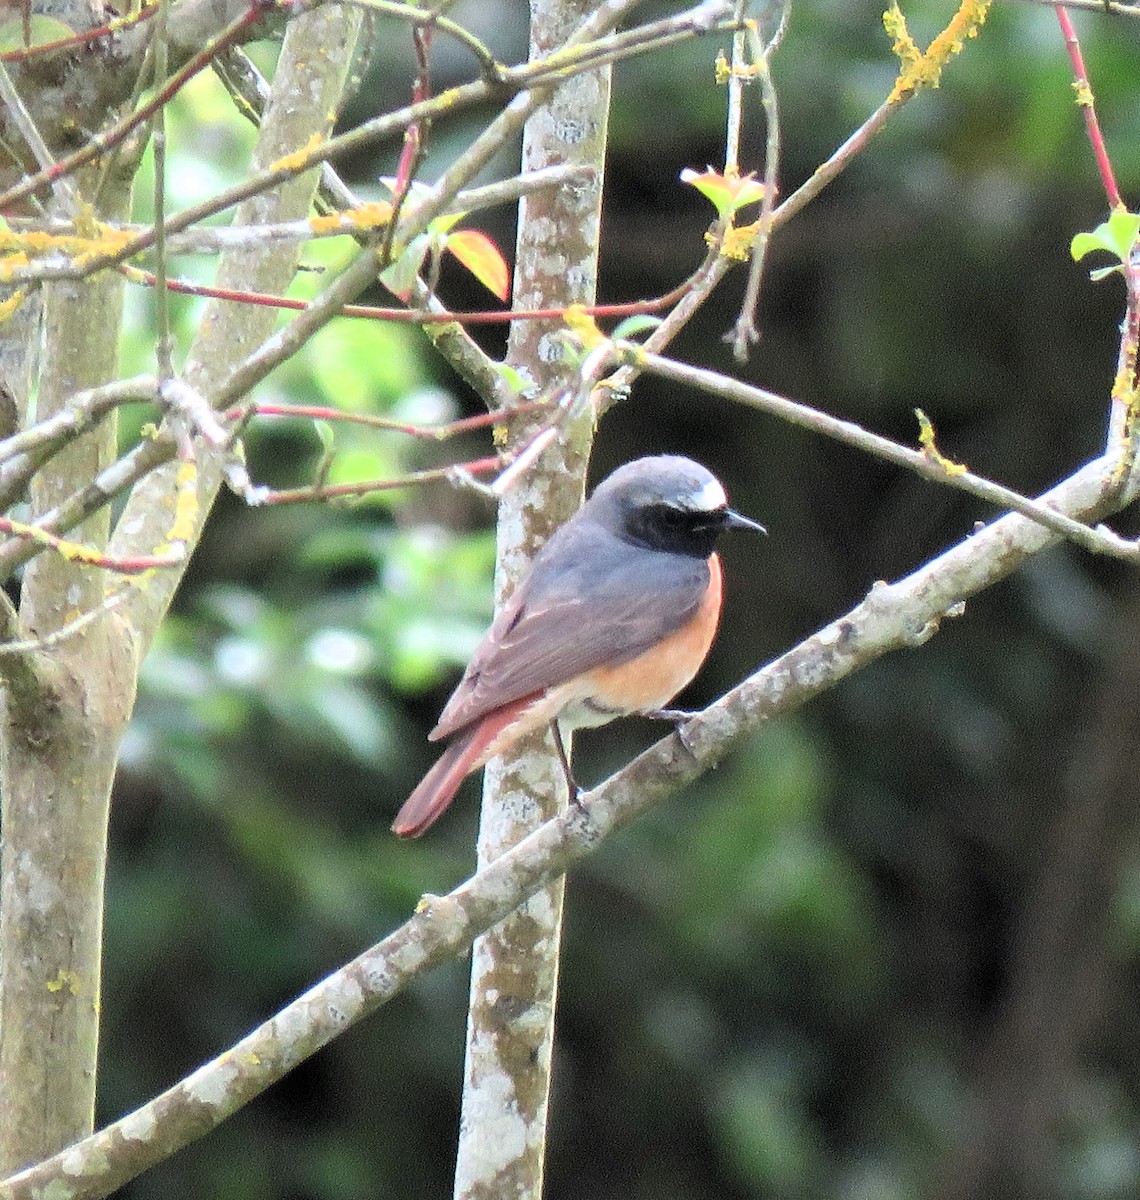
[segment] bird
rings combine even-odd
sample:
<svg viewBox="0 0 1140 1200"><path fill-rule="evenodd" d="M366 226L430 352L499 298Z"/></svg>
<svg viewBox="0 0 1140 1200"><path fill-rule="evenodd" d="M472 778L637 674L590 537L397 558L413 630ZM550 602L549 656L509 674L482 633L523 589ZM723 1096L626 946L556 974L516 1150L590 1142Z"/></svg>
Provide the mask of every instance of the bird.
<svg viewBox="0 0 1140 1200"><path fill-rule="evenodd" d="M588 501L549 538L481 641L428 739L447 742L446 748L399 810L391 829L401 837L419 837L444 813L465 777L533 731L550 724L572 796L578 795L560 731L602 725L619 716L640 715L682 721L692 714L664 708L697 674L714 640L722 606L722 570L715 546L722 532L736 528L767 532L762 525L730 509L724 486L709 470L685 456L659 455L639 458L616 469L596 487Z"/></svg>

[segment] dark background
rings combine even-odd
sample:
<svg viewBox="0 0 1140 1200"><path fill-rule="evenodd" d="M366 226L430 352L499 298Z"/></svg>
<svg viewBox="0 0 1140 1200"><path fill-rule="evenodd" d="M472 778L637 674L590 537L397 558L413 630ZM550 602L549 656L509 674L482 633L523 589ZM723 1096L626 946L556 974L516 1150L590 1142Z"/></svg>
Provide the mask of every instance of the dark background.
<svg viewBox="0 0 1140 1200"><path fill-rule="evenodd" d="M547 1188L550 1200L1116 1198L1140 1193L1140 1065L1135 1034L1140 908L1136 821L1140 607L1134 569L1062 546L971 603L926 646L882 660L741 748L724 766L605 845L569 882ZM352 509L251 511L225 497L146 671L117 791L110 862L101 1121L142 1103L399 923L423 891L443 892L471 871L477 788L421 843L396 842L386 825L432 756L424 737L489 615L492 511L479 497L439 487ZM1123 302L1118 277L1093 285L1067 246L1107 215L1053 12L1005 2L935 90L916 98L843 176L773 240L761 314L763 335L744 377L913 445L916 405L931 415L945 453L1013 487L1036 494L1100 451ZM593 478L637 454L677 450L706 462L771 536L727 543L724 633L684 704L700 705L862 598L874 580L900 577L995 515L977 501L758 414L643 379L599 427ZM128 1188L131 1197L442 1197L450 1194L465 1020L465 963L434 972L218 1130ZM713 40L618 68L598 298L628 300L668 291L701 260L711 209L678 175L723 160L723 92L712 83ZM874 4L800 3L774 69L783 118L782 194L791 193L886 95L896 68ZM479 411L419 338L346 321L340 341L270 383L286 399L341 399L356 386L377 412ZM1078 14L1101 116L1126 199L1140 188L1140 23ZM485 438L438 446L348 431L337 447L383 473L486 453ZM679 358L735 373L726 343L744 285L738 270L671 349ZM403 27L386 22L347 123L405 100L410 59ZM248 447L260 478L303 483L321 452L310 427L265 424ZM631 720L579 739L579 778L600 780L660 732ZM503 2L455 6L505 60L525 55L525 5ZM450 265L441 290L457 308L486 307L488 294ZM434 130L429 179L474 126L457 121ZM394 146L347 169L363 192L393 166ZM439 41L435 87L467 77L471 63ZM924 45L952 8L927 2L913 22ZM750 95L744 163L759 167L758 95ZM514 231L506 214L474 218L509 253Z"/></svg>

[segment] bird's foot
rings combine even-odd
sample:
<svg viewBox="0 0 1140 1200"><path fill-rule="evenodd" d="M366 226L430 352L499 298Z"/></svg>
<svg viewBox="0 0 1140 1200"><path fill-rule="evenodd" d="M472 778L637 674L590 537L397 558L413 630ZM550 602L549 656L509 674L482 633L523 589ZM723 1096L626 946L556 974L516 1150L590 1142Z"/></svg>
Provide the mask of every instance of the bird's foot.
<svg viewBox="0 0 1140 1200"><path fill-rule="evenodd" d="M644 712L639 714L649 719L670 721L676 726L681 726L697 715L695 711L663 708Z"/></svg>
<svg viewBox="0 0 1140 1200"><path fill-rule="evenodd" d="M699 713L693 711L678 709L666 709L651 710L640 714L650 719L670 721L674 726L674 731L685 750L691 755L694 753L693 748L688 739L686 728L688 722Z"/></svg>

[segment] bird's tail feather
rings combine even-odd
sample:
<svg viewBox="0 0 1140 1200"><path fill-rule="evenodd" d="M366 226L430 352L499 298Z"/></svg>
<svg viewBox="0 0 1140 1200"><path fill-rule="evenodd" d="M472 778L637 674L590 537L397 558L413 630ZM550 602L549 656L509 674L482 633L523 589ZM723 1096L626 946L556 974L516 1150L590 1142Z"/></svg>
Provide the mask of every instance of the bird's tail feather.
<svg viewBox="0 0 1140 1200"><path fill-rule="evenodd" d="M448 807L466 776L483 764L489 756L488 748L532 701L533 697L526 697L491 713L480 722L459 732L447 746L440 757L405 801L390 828L400 837L417 837L426 831Z"/></svg>

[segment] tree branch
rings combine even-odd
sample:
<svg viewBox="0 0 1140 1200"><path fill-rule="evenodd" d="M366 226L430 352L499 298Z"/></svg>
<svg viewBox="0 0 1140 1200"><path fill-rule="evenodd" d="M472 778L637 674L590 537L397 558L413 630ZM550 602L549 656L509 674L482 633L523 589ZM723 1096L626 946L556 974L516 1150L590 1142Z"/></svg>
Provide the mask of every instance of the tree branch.
<svg viewBox="0 0 1140 1200"><path fill-rule="evenodd" d="M611 833L716 765L739 739L760 731L771 717L792 712L845 677L893 650L917 646L935 634L944 618L961 614L965 600L1009 575L1029 557L1058 542L1057 535L1019 514L1009 514L896 583L875 585L863 602L760 670L631 763L444 897L425 897L410 920L365 953L311 989L230 1049L149 1103L60 1154L0 1182L0 1200L41 1200L49 1187L55 1200L98 1200L176 1150L208 1132L329 1041L398 994L414 977L466 952L474 939L597 848ZM1041 501L1082 521L1101 519L1115 504L1103 498L1113 462L1098 458L1042 497Z"/></svg>

